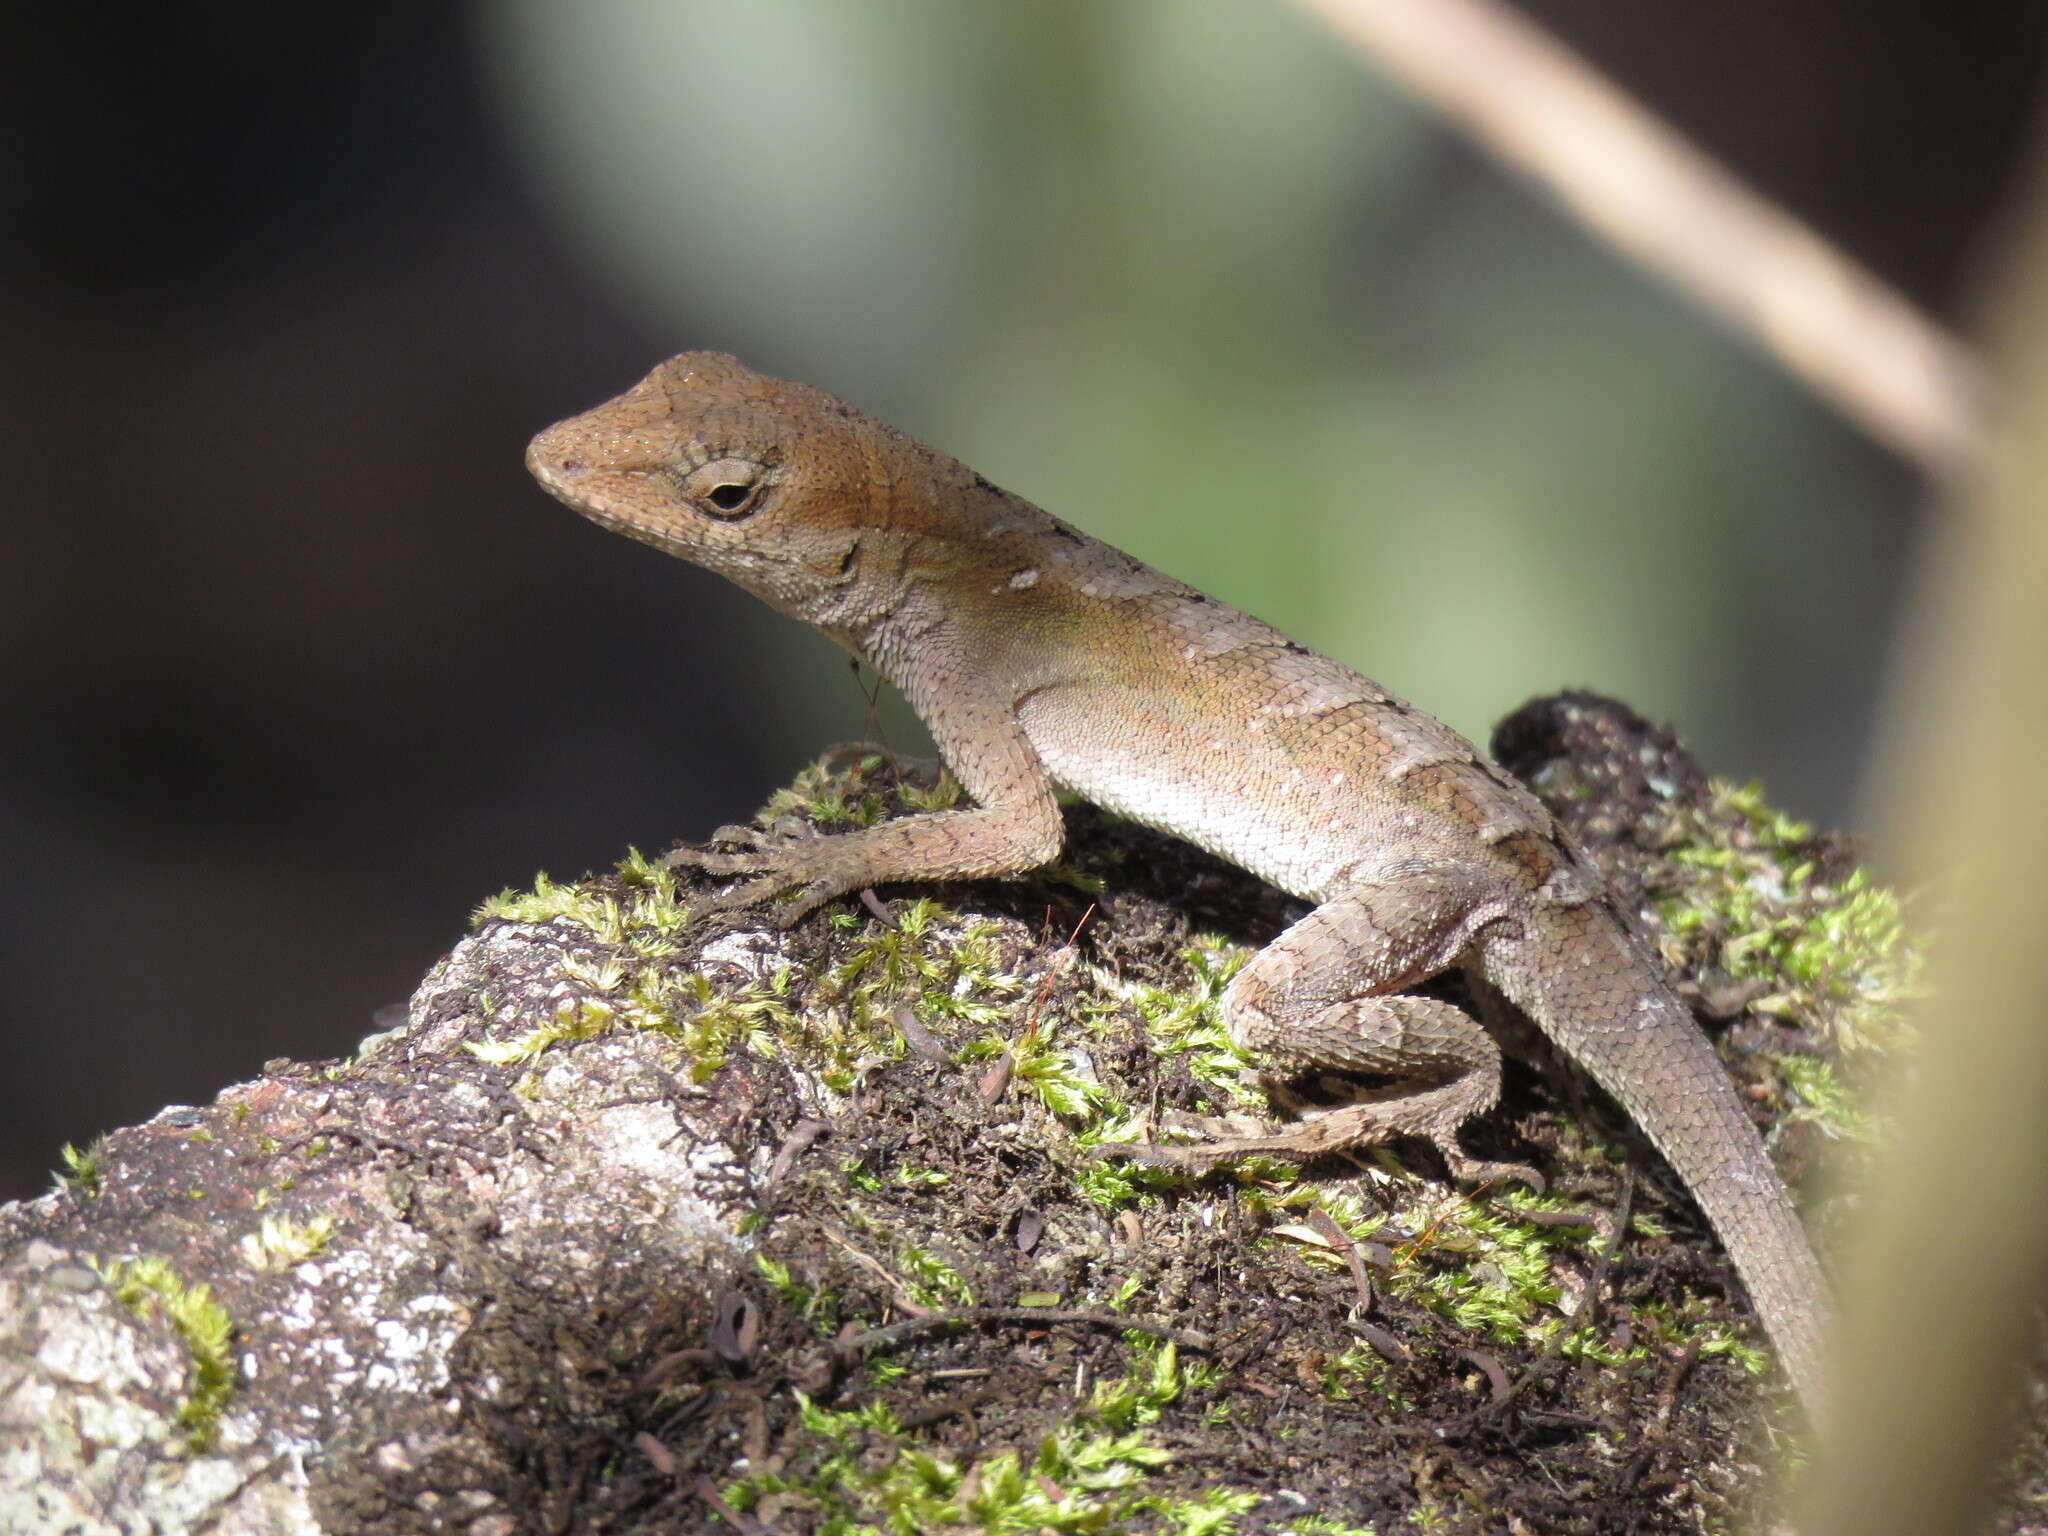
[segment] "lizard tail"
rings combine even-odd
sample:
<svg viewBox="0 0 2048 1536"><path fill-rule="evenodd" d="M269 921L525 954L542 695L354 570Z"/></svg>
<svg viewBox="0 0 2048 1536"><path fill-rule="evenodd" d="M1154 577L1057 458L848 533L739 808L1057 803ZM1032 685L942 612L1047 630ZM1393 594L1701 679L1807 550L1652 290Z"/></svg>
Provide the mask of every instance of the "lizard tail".
<svg viewBox="0 0 2048 1536"><path fill-rule="evenodd" d="M1802 1224L1728 1073L1685 1005L1667 986L1661 968L1602 901L1541 907L1525 916L1520 935L1491 937L1482 945L1481 968L1487 979L1593 1075L1651 1139L1695 1197L1726 1247L1811 1419L1822 1409L1822 1334L1830 1308L1828 1288Z"/></svg>

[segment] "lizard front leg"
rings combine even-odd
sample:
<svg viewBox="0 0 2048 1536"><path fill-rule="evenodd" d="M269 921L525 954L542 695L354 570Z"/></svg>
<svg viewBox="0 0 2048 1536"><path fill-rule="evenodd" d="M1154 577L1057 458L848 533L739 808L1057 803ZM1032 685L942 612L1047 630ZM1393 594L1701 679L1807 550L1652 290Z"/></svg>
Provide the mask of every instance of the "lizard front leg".
<svg viewBox="0 0 2048 1536"><path fill-rule="evenodd" d="M1430 875L1377 886L1321 905L1267 946L1233 979L1222 1000L1224 1021L1234 1041L1269 1071L1290 1074L1320 1068L1387 1075L1400 1081L1349 1103L1254 1133L1177 1146L1118 1145L1102 1151L1133 1160L1206 1168L1253 1153L1303 1159L1407 1135L1425 1136L1439 1148L1457 1178L1478 1181L1513 1177L1541 1189L1542 1178L1524 1165L1480 1161L1466 1154L1456 1141L1460 1125L1496 1102L1501 1078L1500 1050L1481 1024L1451 1004L1402 991L1452 964L1484 924L1505 915L1504 902L1477 902L1456 878Z"/></svg>
<svg viewBox="0 0 2048 1536"><path fill-rule="evenodd" d="M1051 861L1063 846L1064 826L1050 778L1011 711L991 695L962 693L949 699L943 709L924 714L950 770L977 804L969 809L922 813L847 833L773 839L764 834L744 834L758 846L741 852L687 847L668 854L666 862L746 878L700 906L714 911L758 904L794 890L796 899L777 910L778 921L791 924L825 901L850 891L891 881L981 879L1020 873Z"/></svg>

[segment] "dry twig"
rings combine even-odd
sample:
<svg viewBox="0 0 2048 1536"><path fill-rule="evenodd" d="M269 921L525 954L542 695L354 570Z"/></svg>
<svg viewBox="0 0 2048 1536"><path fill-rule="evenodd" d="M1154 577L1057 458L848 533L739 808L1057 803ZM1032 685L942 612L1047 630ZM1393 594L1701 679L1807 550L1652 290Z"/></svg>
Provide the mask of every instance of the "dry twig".
<svg viewBox="0 0 2048 1536"><path fill-rule="evenodd" d="M1980 434L1978 366L1963 344L1901 294L1780 207L1763 198L1554 39L1499 0L1298 0L1504 163L1532 178L1597 235L1746 335L1865 430L1932 473L1952 470L1973 454Z"/></svg>

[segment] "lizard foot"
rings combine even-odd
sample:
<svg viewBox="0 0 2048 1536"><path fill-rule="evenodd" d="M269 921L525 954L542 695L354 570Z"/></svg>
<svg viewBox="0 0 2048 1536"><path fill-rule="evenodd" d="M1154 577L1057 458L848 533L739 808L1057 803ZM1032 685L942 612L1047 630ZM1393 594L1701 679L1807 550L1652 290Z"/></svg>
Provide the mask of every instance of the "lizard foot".
<svg viewBox="0 0 2048 1536"><path fill-rule="evenodd" d="M761 873L787 865L797 850L816 844L816 837L778 834L747 826L729 825L720 827L705 844L679 845L664 856L662 862L668 867L696 867L715 873ZM722 843L742 845L738 851L717 848L711 845Z"/></svg>
<svg viewBox="0 0 2048 1536"><path fill-rule="evenodd" d="M839 882L814 876L809 862L800 852L788 849L727 853L698 847L678 848L664 857L663 863L672 868L696 868L713 875L744 876L721 892L693 899L691 909L700 915L733 914L749 909L759 909L759 916L774 926L789 928L843 890ZM776 899L794 891L794 899L778 903Z"/></svg>
<svg viewBox="0 0 2048 1536"><path fill-rule="evenodd" d="M739 882L718 893L699 898L691 904L697 914L735 916L748 911L768 926L786 929L794 926L817 908L840 893L836 883L821 881L803 882L801 875L771 874ZM795 890L791 900L777 902L777 898Z"/></svg>
<svg viewBox="0 0 2048 1536"><path fill-rule="evenodd" d="M730 913L749 908L764 908L762 915L778 927L789 927L844 890L844 883L818 874L820 847L827 840L812 836L790 836L737 825L718 828L712 843L739 843L747 846L734 852L705 845L686 845L671 850L662 860L668 868L697 868L709 874L746 876L725 890L694 903L701 913ZM776 898L792 892L794 899L769 908Z"/></svg>

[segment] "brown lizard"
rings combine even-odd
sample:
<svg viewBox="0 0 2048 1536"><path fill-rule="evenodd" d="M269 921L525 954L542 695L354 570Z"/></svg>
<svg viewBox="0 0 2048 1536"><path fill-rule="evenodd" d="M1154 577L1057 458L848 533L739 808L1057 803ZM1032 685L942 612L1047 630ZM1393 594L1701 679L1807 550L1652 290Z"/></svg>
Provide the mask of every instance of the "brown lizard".
<svg viewBox="0 0 2048 1536"><path fill-rule="evenodd" d="M1230 1036L1264 1066L1347 1069L1405 1079L1403 1087L1253 1134L1139 1154L1201 1167L1254 1151L1302 1158L1406 1134L1430 1138L1463 1179L1519 1171L1468 1157L1456 1132L1497 1098L1502 1058L1490 1034L1458 1007L1407 990L1439 971L1461 965L1528 1015L1620 1102L1667 1158L1720 1233L1809 1412L1818 1406L1826 1286L1804 1230L1725 1069L1588 864L1529 791L1455 732L1361 675L1080 531L823 391L762 375L723 353L683 353L616 399L539 434L526 462L545 489L593 521L722 574L784 613L813 625L904 692L974 807L919 814L837 836L784 839L726 828L742 851L680 850L673 859L742 880L718 899L733 908L796 893L788 921L835 896L884 882L1013 876L1054 859L1064 838L1055 785L1227 858L1316 907L1257 954L1231 981L1221 1004Z"/></svg>

